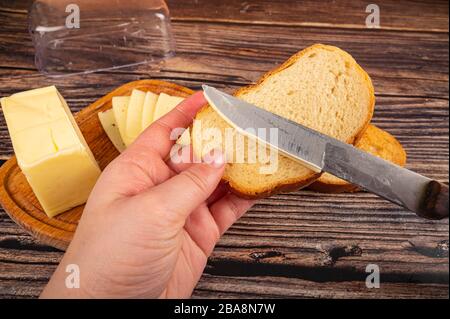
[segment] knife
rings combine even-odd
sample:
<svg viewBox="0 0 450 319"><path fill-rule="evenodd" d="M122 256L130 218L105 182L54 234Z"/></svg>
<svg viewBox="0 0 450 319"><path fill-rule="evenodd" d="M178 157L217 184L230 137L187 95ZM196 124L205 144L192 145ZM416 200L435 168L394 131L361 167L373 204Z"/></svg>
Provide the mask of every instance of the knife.
<svg viewBox="0 0 450 319"><path fill-rule="evenodd" d="M253 105L209 86L204 85L203 89L205 97L213 109L227 122L239 132L248 137L256 139L267 146L274 147L287 156L303 164L317 172L326 172L347 181L405 208L424 218L436 220L448 218L449 211L448 198L448 186L360 150L351 145L345 143ZM278 128L278 145L271 145L269 134L254 134L260 129L269 130L273 128Z"/></svg>

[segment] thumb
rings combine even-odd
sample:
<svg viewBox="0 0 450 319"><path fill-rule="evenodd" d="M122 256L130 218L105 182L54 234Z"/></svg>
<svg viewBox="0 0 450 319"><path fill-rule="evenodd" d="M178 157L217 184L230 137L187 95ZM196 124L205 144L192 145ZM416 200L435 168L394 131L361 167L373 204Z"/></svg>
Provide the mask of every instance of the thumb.
<svg viewBox="0 0 450 319"><path fill-rule="evenodd" d="M158 200L165 209L171 212L178 214L183 218L187 218L191 212L207 200L217 187L224 173L225 161L223 154L218 150L214 150L204 158L202 163L195 163L187 169L163 183L155 187L150 190L152 200Z"/></svg>

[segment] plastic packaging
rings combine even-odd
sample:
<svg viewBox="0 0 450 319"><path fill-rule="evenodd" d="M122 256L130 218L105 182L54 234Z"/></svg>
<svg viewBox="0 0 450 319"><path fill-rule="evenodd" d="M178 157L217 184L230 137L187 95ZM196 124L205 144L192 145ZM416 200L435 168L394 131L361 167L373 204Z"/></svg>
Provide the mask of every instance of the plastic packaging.
<svg viewBox="0 0 450 319"><path fill-rule="evenodd" d="M172 35L169 10L163 0L79 0L75 1L59 0L36 0L29 11L29 30L32 37L35 49L35 62L38 70L48 75L62 76L77 73L87 73L132 66L147 63L157 63L175 55L175 42Z"/></svg>

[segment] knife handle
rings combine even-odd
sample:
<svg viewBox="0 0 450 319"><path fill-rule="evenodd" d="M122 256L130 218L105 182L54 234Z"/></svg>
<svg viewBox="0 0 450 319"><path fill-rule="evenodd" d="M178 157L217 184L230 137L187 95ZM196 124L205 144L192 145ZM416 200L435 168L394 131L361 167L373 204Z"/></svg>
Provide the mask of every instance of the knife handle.
<svg viewBox="0 0 450 319"><path fill-rule="evenodd" d="M450 217L449 216L449 187L442 183L432 180L427 186L424 196L419 214L422 217L429 219L438 220Z"/></svg>

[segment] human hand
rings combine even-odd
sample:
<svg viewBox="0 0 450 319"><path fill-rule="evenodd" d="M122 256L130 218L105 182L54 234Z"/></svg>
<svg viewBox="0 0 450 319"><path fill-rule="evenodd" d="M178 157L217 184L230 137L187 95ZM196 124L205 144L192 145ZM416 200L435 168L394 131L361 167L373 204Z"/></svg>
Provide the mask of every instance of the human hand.
<svg viewBox="0 0 450 319"><path fill-rule="evenodd" d="M206 265L207 259L220 237L253 203L228 192L225 186L220 184L224 169L224 157L217 151L211 163L178 163L166 159L174 143L169 137L173 129L189 126L198 110L207 103L200 91L183 102L174 110L153 124L123 153L107 167L99 179L87 203L75 235L61 262L41 296L43 298L82 298L87 297L110 298L189 298ZM66 267L70 264L78 265L80 272L80 289L66 288Z"/></svg>

